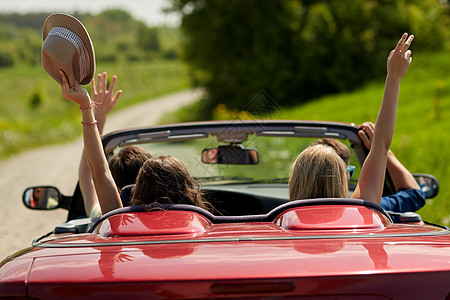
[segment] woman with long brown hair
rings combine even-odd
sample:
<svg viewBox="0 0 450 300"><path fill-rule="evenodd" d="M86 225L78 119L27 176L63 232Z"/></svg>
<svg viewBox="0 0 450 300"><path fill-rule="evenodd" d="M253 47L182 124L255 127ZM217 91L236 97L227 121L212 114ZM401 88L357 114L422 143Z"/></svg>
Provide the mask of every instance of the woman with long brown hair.
<svg viewBox="0 0 450 300"><path fill-rule="evenodd" d="M203 197L199 186L189 173L187 169L182 162L175 158L170 156L161 156L157 157L152 157L146 161L139 172L133 192L132 205L160 203L187 204L195 205L212 211L212 207L209 204ZM120 196L104 154L98 129L97 124L93 110L94 104L91 100L87 91L77 82L74 83L74 87L70 88L66 74L61 71L62 85L61 85L64 98L79 105L80 111L82 115L83 137L86 158L89 166L92 172L92 176L102 213L102 215L114 209L122 207Z"/></svg>

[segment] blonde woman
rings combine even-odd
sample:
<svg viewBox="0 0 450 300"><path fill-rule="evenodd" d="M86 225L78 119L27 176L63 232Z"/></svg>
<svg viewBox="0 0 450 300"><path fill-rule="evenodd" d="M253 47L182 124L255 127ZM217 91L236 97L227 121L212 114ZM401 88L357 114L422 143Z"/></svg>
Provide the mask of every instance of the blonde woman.
<svg viewBox="0 0 450 300"><path fill-rule="evenodd" d="M384 183L387 159L394 132L398 103L400 84L410 65L412 52L409 48L415 36L404 33L395 48L390 53L387 60L387 74L383 99L376 122L371 149L362 167L357 187L351 197L366 200L380 205ZM290 200L314 198L348 198L348 174L346 165L333 148L325 145L315 145L305 149L296 159L291 169L290 183Z"/></svg>

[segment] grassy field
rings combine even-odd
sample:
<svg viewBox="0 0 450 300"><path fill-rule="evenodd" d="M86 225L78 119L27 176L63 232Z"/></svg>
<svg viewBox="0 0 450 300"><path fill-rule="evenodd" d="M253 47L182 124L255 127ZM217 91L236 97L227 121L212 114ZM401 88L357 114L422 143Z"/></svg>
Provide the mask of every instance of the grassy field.
<svg viewBox="0 0 450 300"><path fill-rule="evenodd" d="M7 68L0 69L0 131L0 160L12 154L40 145L67 141L82 134L79 124L79 113L76 107L62 97L60 86L46 74L41 66ZM160 95L188 88L187 66L178 61L153 61L151 62L136 62L123 64L97 65L97 72L107 71L110 77L114 74L118 75L117 87L124 90L118 104L118 109ZM90 91L90 84L85 87Z"/></svg>
<svg viewBox="0 0 450 300"><path fill-rule="evenodd" d="M396 155L413 173L428 173L436 176L440 183L440 191L437 197L428 201L427 205L419 212L425 220L442 224L450 225L450 190L448 186L450 179L450 168L445 161L450 154L450 60L447 53L436 53L428 55L415 55L410 69L402 82L398 115L394 138L391 149ZM384 81L372 83L363 88L353 92L324 97L308 104L289 108L284 108L274 114L274 118L289 119L303 119L351 122L358 124L367 121L375 121L383 94Z"/></svg>

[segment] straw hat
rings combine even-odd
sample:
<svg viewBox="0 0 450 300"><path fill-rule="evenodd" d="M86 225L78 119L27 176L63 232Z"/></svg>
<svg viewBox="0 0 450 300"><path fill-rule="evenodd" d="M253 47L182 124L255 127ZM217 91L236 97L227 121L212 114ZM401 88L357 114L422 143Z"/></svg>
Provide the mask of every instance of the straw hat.
<svg viewBox="0 0 450 300"><path fill-rule="evenodd" d="M59 71L62 70L68 77L70 87L73 87L75 81L83 85L88 84L92 79L95 73L95 56L92 42L87 31L81 22L72 16L60 13L56 13L47 17L43 26L43 43L41 51L43 67L48 74L60 84L62 84L62 80Z"/></svg>

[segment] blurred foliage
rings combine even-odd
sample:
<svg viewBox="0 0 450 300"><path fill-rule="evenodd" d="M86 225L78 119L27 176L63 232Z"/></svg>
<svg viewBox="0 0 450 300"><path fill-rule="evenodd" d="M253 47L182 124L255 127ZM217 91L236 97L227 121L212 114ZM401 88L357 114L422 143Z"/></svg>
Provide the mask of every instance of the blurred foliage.
<svg viewBox="0 0 450 300"><path fill-rule="evenodd" d="M252 114L245 110L240 111L236 109L231 110L227 108L225 104L218 104L213 111L213 119L216 120L251 120L256 118Z"/></svg>
<svg viewBox="0 0 450 300"><path fill-rule="evenodd" d="M42 27L45 20L51 13L28 13L24 14L8 13L0 13L0 107L0 160L12 154L37 146L64 141L80 136L79 115L69 102L62 100L60 86L41 68ZM180 37L179 28L166 26L150 27L144 23L133 18L126 10L110 9L95 15L91 14L72 13L87 29L94 44L98 72L107 72L118 76L118 88L125 90L115 110L161 95L188 88L186 65L180 61ZM91 85L86 85L88 91Z"/></svg>
<svg viewBox="0 0 450 300"><path fill-rule="evenodd" d="M435 51L445 48L449 33L447 5L436 0L353 0L349 1L333 0L282 0L278 1L264 0L249 0L244 2L236 0L171 0L171 10L182 15L181 27L184 34L184 55L191 68L191 74L194 85L206 87L208 94L201 116L208 119L217 105L221 103L232 109L241 109L263 90L281 106L295 105L323 95L353 90L373 79L385 77L385 63L389 50L393 48L403 32L413 33L417 37L412 48L422 51Z"/></svg>
<svg viewBox="0 0 450 300"><path fill-rule="evenodd" d="M81 132L79 108L68 101L63 99L60 86L48 75L40 65L31 66L25 65L19 65L9 68L0 68L0 131L0 162L11 155L44 145L66 142L80 136ZM187 89L189 84L186 65L179 60L168 60L157 59L150 61L103 63L97 63L97 72L107 72L110 78L116 74L118 78L116 90L122 88L123 92L114 110L116 111L159 96ZM84 87L90 92L92 86L89 84Z"/></svg>
<svg viewBox="0 0 450 300"><path fill-rule="evenodd" d="M94 44L97 62L104 62L135 61L139 60L146 61L154 59L175 59L180 56L178 28L164 26L156 27L149 27L144 23L133 18L127 11L119 9L110 9L95 15L89 14L73 13L72 15L81 21L87 29ZM29 13L25 14L9 13L0 13L0 57L0 67L9 67L22 64L29 65L39 65L41 60L40 51L42 44L42 27L45 20L51 13Z"/></svg>

